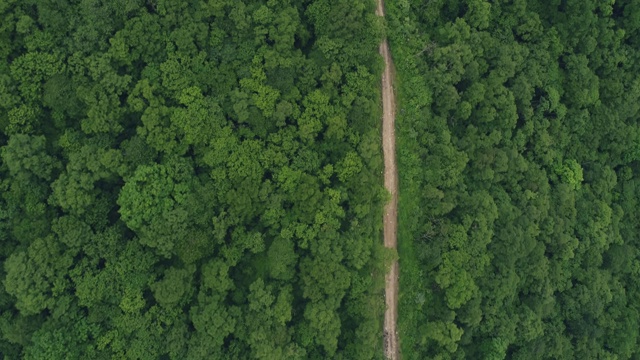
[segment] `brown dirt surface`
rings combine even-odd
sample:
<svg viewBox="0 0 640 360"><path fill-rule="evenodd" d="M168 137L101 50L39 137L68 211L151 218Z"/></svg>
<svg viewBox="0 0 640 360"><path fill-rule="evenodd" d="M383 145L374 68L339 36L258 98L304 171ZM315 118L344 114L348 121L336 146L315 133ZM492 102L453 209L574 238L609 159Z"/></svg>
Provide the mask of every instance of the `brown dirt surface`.
<svg viewBox="0 0 640 360"><path fill-rule="evenodd" d="M383 222L384 230L384 245L389 248L397 249L397 214L398 192L398 176L396 162L395 139L395 96L393 86L393 63L386 38L380 45L379 51L385 62L384 71L382 75L382 94L383 106L382 133L384 164L384 180L385 188L391 193L391 201L386 204ZM397 261L394 261L385 277L385 300L386 306L384 322L384 349L386 358L394 360L399 359L399 349L397 329L397 307L399 266ZM383 0L377 0L377 7L376 14L384 17L384 5Z"/></svg>

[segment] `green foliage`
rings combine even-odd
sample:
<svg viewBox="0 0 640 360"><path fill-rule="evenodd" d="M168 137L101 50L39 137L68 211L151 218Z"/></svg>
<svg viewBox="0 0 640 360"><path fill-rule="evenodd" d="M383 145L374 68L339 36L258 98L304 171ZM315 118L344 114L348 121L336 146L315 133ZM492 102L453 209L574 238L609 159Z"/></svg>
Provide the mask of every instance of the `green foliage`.
<svg viewBox="0 0 640 360"><path fill-rule="evenodd" d="M26 251L15 251L4 263L6 275L5 288L8 293L16 297L16 307L24 315L34 315L45 309L54 310L58 297L65 293L69 285L64 275L71 266L72 260L68 253L63 253L62 248L52 235L42 239L38 239L31 243Z"/></svg>
<svg viewBox="0 0 640 360"><path fill-rule="evenodd" d="M46 154L46 140L44 136L33 136L18 134L10 137L7 145L2 148L2 158L9 170L9 172L13 177L24 180L31 175L35 176L44 180L50 180L56 163L52 156Z"/></svg>
<svg viewBox="0 0 640 360"><path fill-rule="evenodd" d="M637 274L640 224L635 215L638 204L638 109L637 74L640 67L637 37L638 6L629 1L458 1L387 1L388 33L398 72L398 154L400 181L399 228L400 290L399 327L404 359L553 359L586 358L633 359L638 357L638 331L621 332L638 321L638 283L631 273Z"/></svg>
<svg viewBox="0 0 640 360"><path fill-rule="evenodd" d="M378 98L380 21L375 17L373 1L249 1L35 0L0 2L0 278L0 354L7 358L44 359L372 359L382 353L380 284L369 279L379 260L383 193L382 188Z"/></svg>
<svg viewBox="0 0 640 360"><path fill-rule="evenodd" d="M557 175L560 177L561 181L567 184L571 187L577 190L580 186L584 179L583 176L583 170L581 166L574 160L565 161L563 165L555 169Z"/></svg>
<svg viewBox="0 0 640 360"><path fill-rule="evenodd" d="M139 166L134 174L126 183L119 195L118 202L122 219L129 228L137 232L143 244L158 249L160 254L167 256L172 252L174 244L183 237L188 225L188 212L187 207L191 190L189 183L185 181L190 179L192 173L187 164L174 167L159 165L148 166L144 165Z"/></svg>

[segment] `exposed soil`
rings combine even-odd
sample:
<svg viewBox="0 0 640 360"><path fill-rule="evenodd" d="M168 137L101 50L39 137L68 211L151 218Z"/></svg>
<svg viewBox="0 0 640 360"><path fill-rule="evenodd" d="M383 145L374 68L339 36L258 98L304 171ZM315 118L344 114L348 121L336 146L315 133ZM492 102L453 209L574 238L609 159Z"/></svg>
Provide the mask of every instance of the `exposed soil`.
<svg viewBox="0 0 640 360"><path fill-rule="evenodd" d="M384 246L395 249L397 245L397 214L398 192L398 177L395 152L395 96L393 86L393 64L386 38L380 45L379 51L384 59L385 67L382 76L382 94L383 106L382 131L384 166L384 185L391 195L391 201L386 205L383 222L384 226ZM397 328L398 275L399 271L398 262L394 261L385 277L385 300L386 306L384 322L384 346L385 354L388 359L399 359L399 350ZM377 8L376 12L378 16L384 16L384 5L383 0L377 0Z"/></svg>

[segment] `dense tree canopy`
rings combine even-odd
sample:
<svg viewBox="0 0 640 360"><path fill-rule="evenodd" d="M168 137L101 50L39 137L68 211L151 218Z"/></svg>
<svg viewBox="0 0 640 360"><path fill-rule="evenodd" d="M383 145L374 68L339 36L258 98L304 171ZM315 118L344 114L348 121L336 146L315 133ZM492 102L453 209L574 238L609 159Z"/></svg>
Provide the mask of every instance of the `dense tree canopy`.
<svg viewBox="0 0 640 360"><path fill-rule="evenodd" d="M391 47L396 61L400 87L399 132L401 285L400 326L404 357L411 359L635 359L639 357L640 297L640 223L636 215L640 196L639 130L640 78L639 23L640 7L633 1L560 0L556 1L528 0L490 1L484 0L426 1L398 0L387 1Z"/></svg>
<svg viewBox="0 0 640 360"><path fill-rule="evenodd" d="M38 0L16 1L0 1L0 323L0 352L6 359L372 359L381 355L381 245L382 187L379 136L379 75L382 63L376 52L382 29L373 1L283 0L149 0Z"/></svg>
<svg viewBox="0 0 640 360"><path fill-rule="evenodd" d="M640 7L635 1L557 0L388 0L388 24L376 16L372 0L7 0L0 5L0 354L9 359L367 359L382 357L382 273L388 255L381 249L382 204L387 198L381 183L379 76L382 68L377 45L386 30L398 71L398 153L400 176L399 251L401 272L400 337L405 359L637 359L640 346L640 222L635 214L640 202Z"/></svg>

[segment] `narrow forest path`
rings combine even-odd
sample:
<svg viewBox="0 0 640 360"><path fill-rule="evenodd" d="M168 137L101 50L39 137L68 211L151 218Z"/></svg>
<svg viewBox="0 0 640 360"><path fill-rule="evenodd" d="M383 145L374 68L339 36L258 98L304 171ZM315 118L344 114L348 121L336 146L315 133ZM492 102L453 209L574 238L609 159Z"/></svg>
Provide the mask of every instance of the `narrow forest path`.
<svg viewBox="0 0 640 360"><path fill-rule="evenodd" d="M384 245L388 248L396 249L397 243L397 214L398 192L398 176L396 163L395 140L395 96L393 86L393 64L387 40L385 38L380 45L379 51L384 59L385 65L382 77L382 98L383 102L382 135L384 163L384 185L391 195L391 201L386 205L383 222L384 230ZM399 266L397 261L394 261L385 277L385 300L386 306L384 322L384 347L386 358L395 360L399 358L399 349L397 329L397 307ZM377 0L377 7L376 14L384 17L384 0Z"/></svg>

